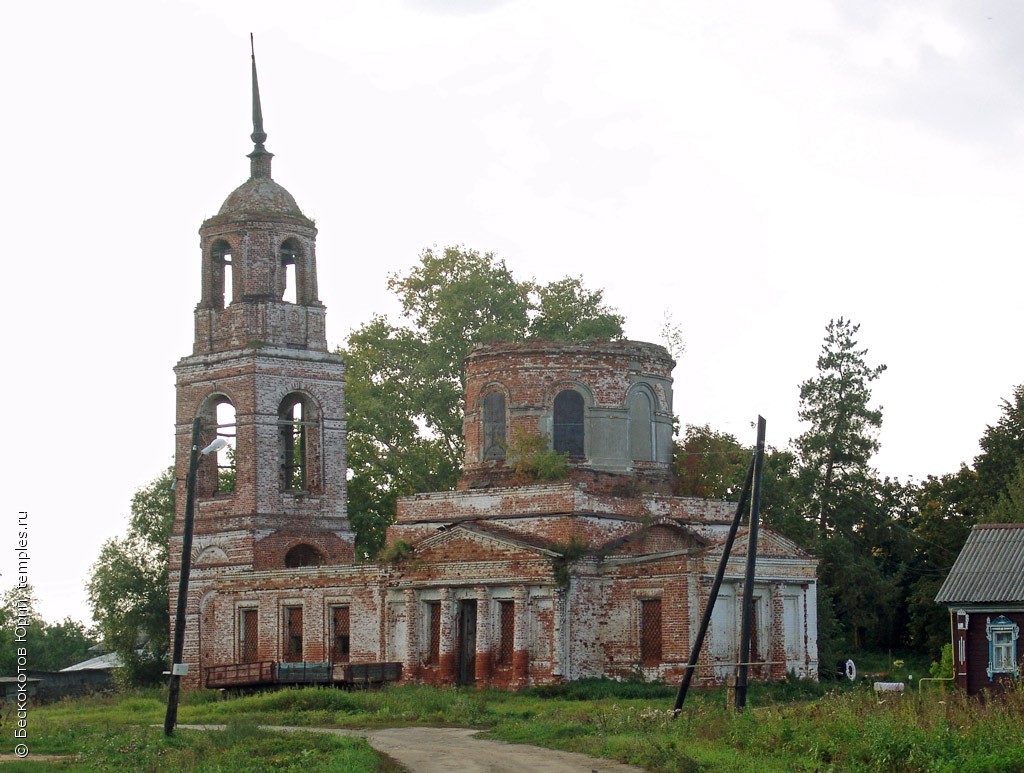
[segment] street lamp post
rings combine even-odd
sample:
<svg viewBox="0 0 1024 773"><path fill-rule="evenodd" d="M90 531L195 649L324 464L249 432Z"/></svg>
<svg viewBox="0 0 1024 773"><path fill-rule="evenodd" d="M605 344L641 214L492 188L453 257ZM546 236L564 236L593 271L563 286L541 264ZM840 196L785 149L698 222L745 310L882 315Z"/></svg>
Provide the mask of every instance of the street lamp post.
<svg viewBox="0 0 1024 773"><path fill-rule="evenodd" d="M186 483L186 501L183 531L182 553L173 646L169 684L168 703L164 726L165 735L172 736L176 722L180 691L180 678L187 671L182 663L183 655L185 620L191 558L191 550L193 534L196 480L199 459L224 447L228 443L222 438L218 438L200 451L198 447L200 431L200 418L195 418L193 422L190 457Z"/></svg>

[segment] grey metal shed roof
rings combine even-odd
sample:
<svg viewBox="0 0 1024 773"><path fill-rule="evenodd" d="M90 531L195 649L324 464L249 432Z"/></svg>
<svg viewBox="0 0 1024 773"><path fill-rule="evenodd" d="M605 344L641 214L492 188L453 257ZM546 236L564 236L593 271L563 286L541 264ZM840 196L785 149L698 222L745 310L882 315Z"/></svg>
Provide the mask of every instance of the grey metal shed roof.
<svg viewBox="0 0 1024 773"><path fill-rule="evenodd" d="M974 527L935 599L939 604L1014 602L1024 602L1024 524L979 524Z"/></svg>

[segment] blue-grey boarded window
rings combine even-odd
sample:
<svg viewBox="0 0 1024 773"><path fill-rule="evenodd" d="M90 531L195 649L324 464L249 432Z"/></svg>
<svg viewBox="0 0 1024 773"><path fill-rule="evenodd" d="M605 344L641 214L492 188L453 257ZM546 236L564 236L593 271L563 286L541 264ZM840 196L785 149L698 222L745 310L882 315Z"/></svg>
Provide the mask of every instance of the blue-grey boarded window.
<svg viewBox="0 0 1024 773"><path fill-rule="evenodd" d="M556 395L553 406L553 443L555 451L569 454L570 457L584 457L584 401L581 394L573 390L564 390Z"/></svg>
<svg viewBox="0 0 1024 773"><path fill-rule="evenodd" d="M506 403L504 395L499 392L491 392L483 400L484 447L483 456L484 460L502 460L506 458Z"/></svg>
<svg viewBox="0 0 1024 773"><path fill-rule="evenodd" d="M630 455L633 460L642 461L654 460L652 434L652 411L651 400L645 392L635 389L630 395L628 401L630 450Z"/></svg>

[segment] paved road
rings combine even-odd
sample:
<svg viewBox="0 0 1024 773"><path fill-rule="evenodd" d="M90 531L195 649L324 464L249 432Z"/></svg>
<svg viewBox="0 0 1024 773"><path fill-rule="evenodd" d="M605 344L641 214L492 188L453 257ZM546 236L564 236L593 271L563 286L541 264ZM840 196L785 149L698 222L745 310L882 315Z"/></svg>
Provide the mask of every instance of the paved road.
<svg viewBox="0 0 1024 773"><path fill-rule="evenodd" d="M420 727L372 729L348 729L281 726L263 726L264 730L284 732L313 732L365 737L374 749L386 754L415 773L522 773L529 770L538 773L644 773L643 769L580 754L546 749L538 747L476 738L477 729ZM223 729L223 725L178 725L183 728L202 729Z"/></svg>

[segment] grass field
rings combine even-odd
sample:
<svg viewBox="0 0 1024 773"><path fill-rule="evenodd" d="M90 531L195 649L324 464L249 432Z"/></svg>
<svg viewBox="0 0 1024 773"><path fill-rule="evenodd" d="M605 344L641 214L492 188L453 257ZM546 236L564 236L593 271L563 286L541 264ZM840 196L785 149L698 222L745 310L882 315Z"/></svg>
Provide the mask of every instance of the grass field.
<svg viewBox="0 0 1024 773"><path fill-rule="evenodd" d="M172 740L162 736L165 692L155 690L69 701L32 709L29 728L31 755L69 755L67 762L26 762L9 765L8 770L153 770L220 771L284 770L321 771L395 771L393 764L379 757L363 739L306 734L275 734L257 730L257 724L354 727L425 725L477 727L500 739L588 753L638 765L652 771L955 771L959 773L1024 770L1024 690L985 704L935 689L882 698L862 687L799 682L751 688L749 709L740 715L728 710L724 691L692 692L680 717L672 719L675 687L593 681L515 693L406 686L375 692L346 692L334 689L293 689L229 699L212 692L186 693L178 716L182 724L227 724L225 732L178 731ZM4 731L11 727L10 717L4 716Z"/></svg>

